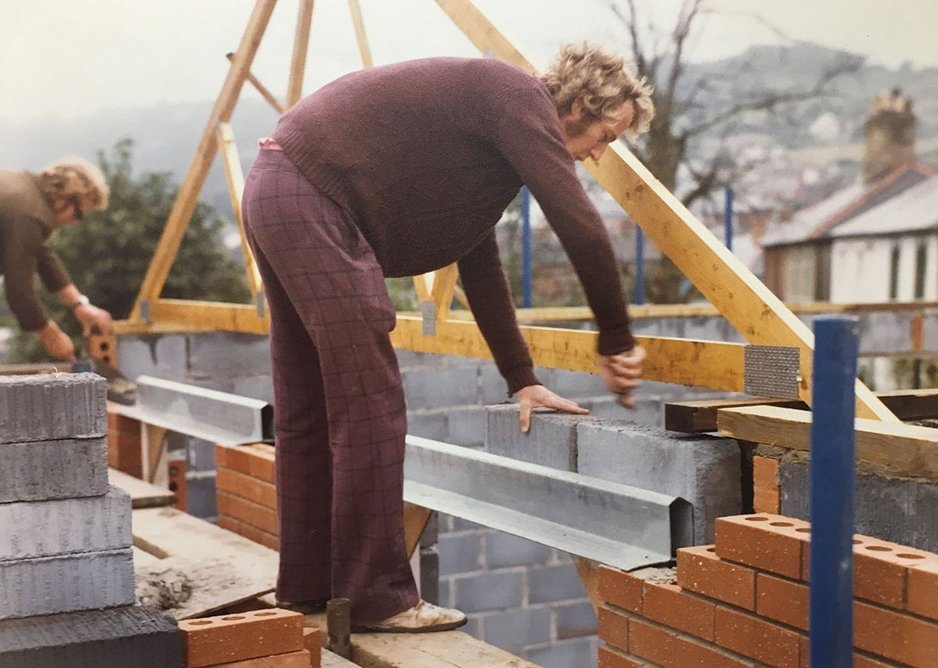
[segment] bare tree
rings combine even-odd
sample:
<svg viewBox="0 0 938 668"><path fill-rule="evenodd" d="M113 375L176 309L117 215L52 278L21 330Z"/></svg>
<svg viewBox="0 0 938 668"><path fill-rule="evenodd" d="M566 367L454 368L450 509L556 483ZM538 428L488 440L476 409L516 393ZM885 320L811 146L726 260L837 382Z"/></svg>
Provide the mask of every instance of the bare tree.
<svg viewBox="0 0 938 668"><path fill-rule="evenodd" d="M639 74L647 77L654 87L655 117L643 141L635 150L639 158L669 190L676 191L681 165L689 177L689 183L678 193L685 205L689 205L725 184L727 174L734 168L725 151L716 151L710 156L696 156L692 162L688 155L691 143L704 137L719 138L737 120L748 112L761 111L775 112L783 106L831 94L834 81L844 74L857 71L863 62L862 58L840 54L822 68L815 80L805 85L783 89L771 89L751 72L744 71L748 64L741 63L742 70L720 72L718 76L695 74L686 57L692 39L701 29L701 19L714 11L705 0L684 0L673 29L662 32L642 16L634 0L609 0L608 6L627 31L633 60ZM680 273L668 263L650 276L648 297L653 301L664 302L680 301ZM757 15L750 13L746 17L783 35ZM755 84L740 90L737 82L746 74ZM734 91L728 102L725 95L726 90Z"/></svg>

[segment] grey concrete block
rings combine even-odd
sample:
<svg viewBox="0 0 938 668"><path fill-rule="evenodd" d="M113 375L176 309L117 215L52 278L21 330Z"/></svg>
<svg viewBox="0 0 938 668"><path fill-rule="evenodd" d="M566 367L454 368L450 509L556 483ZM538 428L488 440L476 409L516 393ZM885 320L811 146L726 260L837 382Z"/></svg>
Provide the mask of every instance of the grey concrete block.
<svg viewBox="0 0 938 668"><path fill-rule="evenodd" d="M523 572L520 568L514 570L453 577L451 581L453 588L453 604L465 612L477 612L519 607L523 598Z"/></svg>
<svg viewBox="0 0 938 668"><path fill-rule="evenodd" d="M100 436L80 439L61 439L30 442L0 444L0 503L103 495L108 487L106 437Z"/></svg>
<svg viewBox="0 0 938 668"><path fill-rule="evenodd" d="M274 404L274 396L272 376L268 373L267 375L240 376L233 379L232 384L231 393L267 402L272 405Z"/></svg>
<svg viewBox="0 0 938 668"><path fill-rule="evenodd" d="M444 442L448 434L448 428L447 411L439 409L437 410L412 410L407 412L407 433L413 435Z"/></svg>
<svg viewBox="0 0 938 668"><path fill-rule="evenodd" d="M520 653L526 647L548 643L551 639L551 615L548 607L537 607L498 612L482 615L481 619L484 641L514 654Z"/></svg>
<svg viewBox="0 0 938 668"><path fill-rule="evenodd" d="M431 546L429 547L421 547L419 551L420 568L419 579L419 587L421 598L426 601L439 606L440 586L440 576L439 553L437 546Z"/></svg>
<svg viewBox="0 0 938 668"><path fill-rule="evenodd" d="M561 640L595 635L597 631L597 617L592 605L589 601L554 606L555 627L556 639Z"/></svg>
<svg viewBox="0 0 938 668"><path fill-rule="evenodd" d="M597 666L598 640L594 639L577 639L558 643L545 647L525 651L525 658L543 668L564 668Z"/></svg>
<svg viewBox="0 0 938 668"><path fill-rule="evenodd" d="M543 368L539 367L534 370L540 381L548 388L559 395L574 401L577 397L586 397L601 396L607 392L604 383L598 374L583 372L578 372L562 369Z"/></svg>
<svg viewBox="0 0 938 668"><path fill-rule="evenodd" d="M913 480L888 478L877 475L859 474L855 480L855 532L931 552L938 552L938 484ZM782 515L808 520L810 515L810 474L808 465L802 462L790 462L782 461L779 472L779 479Z"/></svg>
<svg viewBox="0 0 938 668"><path fill-rule="evenodd" d="M612 395L580 403L591 411L590 415L595 418L631 423L637 425L652 427L662 427L663 421L664 403L660 397L647 395L643 387L635 395L636 403L634 407L630 408L623 407Z"/></svg>
<svg viewBox="0 0 938 668"><path fill-rule="evenodd" d="M506 401L509 397L506 382L493 362L487 362L479 368L479 403L483 405L497 404Z"/></svg>
<svg viewBox="0 0 938 668"><path fill-rule="evenodd" d="M440 518L438 512L432 512L426 524L423 532L420 537L419 547L427 547L434 546L439 542L440 528Z"/></svg>
<svg viewBox="0 0 938 668"><path fill-rule="evenodd" d="M215 517L218 513L217 509L216 480L214 471L186 471L187 512L196 517L206 519Z"/></svg>
<svg viewBox="0 0 938 668"><path fill-rule="evenodd" d="M509 534L501 532L495 532L485 538L485 563L488 568L494 569L517 566L524 566L540 564L546 564L551 555L550 548L528 540Z"/></svg>
<svg viewBox="0 0 938 668"><path fill-rule="evenodd" d="M861 314L858 323L858 345L860 354L872 352L907 351L912 350L911 329L911 314L900 312L874 312Z"/></svg>
<svg viewBox="0 0 938 668"><path fill-rule="evenodd" d="M694 510L694 544L713 542L715 517L741 513L740 448L736 441L702 436L685 436L657 428L606 422L582 424L578 429L579 473L680 497L691 503Z"/></svg>
<svg viewBox="0 0 938 668"><path fill-rule="evenodd" d="M586 422L595 422L596 418L549 411L537 411L532 415L530 429L526 434L520 431L518 405L498 405L487 407L486 451L519 460L567 471L577 471L577 425Z"/></svg>
<svg viewBox="0 0 938 668"><path fill-rule="evenodd" d="M478 373L475 366L447 368L444 374L437 369L410 369L401 372L408 406L412 409L426 409L476 404L478 400Z"/></svg>
<svg viewBox="0 0 938 668"><path fill-rule="evenodd" d="M475 532L461 533L445 534L440 537L438 542L440 574L445 576L477 571L482 568L482 534Z"/></svg>
<svg viewBox="0 0 938 668"><path fill-rule="evenodd" d="M59 439L98 437L107 434L106 397L106 387L104 378L92 373L63 373L51 374L11 376L0 376L0 443L28 442Z"/></svg>
<svg viewBox="0 0 938 668"><path fill-rule="evenodd" d="M214 471L216 467L215 456L215 445L212 441L193 437L186 437L185 450L185 458L187 462L187 469L191 471Z"/></svg>
<svg viewBox="0 0 938 668"><path fill-rule="evenodd" d="M452 599L453 593L452 578L448 578L440 577L438 584L438 605L445 607L453 607L453 603Z"/></svg>
<svg viewBox="0 0 938 668"><path fill-rule="evenodd" d="M182 637L174 620L156 608L137 606L128 606L110 609L64 613L24 619L13 619L0 622L0 666L8 668L128 668L182 668L184 664Z"/></svg>
<svg viewBox="0 0 938 668"><path fill-rule="evenodd" d="M0 619L18 618L57 613L129 605L134 602L134 580L131 548L116 550L0 562L0 592L5 593L0 599Z"/></svg>
<svg viewBox="0 0 938 668"><path fill-rule="evenodd" d="M118 356L122 373L133 381L142 374L182 382L189 367L188 356L188 338L181 334L143 334L122 336L118 340Z"/></svg>
<svg viewBox="0 0 938 668"><path fill-rule="evenodd" d="M455 407L447 410L447 436L443 440L449 444L473 447L479 447L484 444L487 418L485 407L480 406L468 406L464 407Z"/></svg>
<svg viewBox="0 0 938 668"><path fill-rule="evenodd" d="M573 563L569 561L563 564L533 568L528 573L528 586L529 590L528 599L529 603L550 603L558 601L583 599L587 596L582 582Z"/></svg>
<svg viewBox="0 0 938 668"><path fill-rule="evenodd" d="M210 376L221 376L236 377L271 374L271 363L268 337L253 334L224 332L188 334L188 362L189 368ZM237 365L232 364L232 350L237 350Z"/></svg>
<svg viewBox="0 0 938 668"><path fill-rule="evenodd" d="M96 552L128 547L132 544L131 523L131 500L129 495L119 488L111 487L105 495L101 496L42 501L31 501L0 504L0 526L4 527L0 535L0 562L73 553Z"/></svg>

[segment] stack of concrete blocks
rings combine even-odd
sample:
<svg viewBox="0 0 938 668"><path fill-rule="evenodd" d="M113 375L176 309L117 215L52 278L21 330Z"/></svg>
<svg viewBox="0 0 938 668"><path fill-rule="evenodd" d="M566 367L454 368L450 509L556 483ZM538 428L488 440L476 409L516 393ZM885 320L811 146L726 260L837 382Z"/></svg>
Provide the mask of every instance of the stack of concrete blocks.
<svg viewBox="0 0 938 668"><path fill-rule="evenodd" d="M124 491L108 485L104 379L91 373L0 377L0 551L0 665L21 668L95 667L100 668L124 666L163 668L182 665L181 643L175 622L157 610L134 606L134 579L132 555L131 500Z"/></svg>

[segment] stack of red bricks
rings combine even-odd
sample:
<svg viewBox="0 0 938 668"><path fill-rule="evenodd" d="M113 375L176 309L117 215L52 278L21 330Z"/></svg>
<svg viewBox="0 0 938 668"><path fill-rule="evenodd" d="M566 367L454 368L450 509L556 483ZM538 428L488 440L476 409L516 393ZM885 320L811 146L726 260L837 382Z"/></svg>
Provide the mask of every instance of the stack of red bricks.
<svg viewBox="0 0 938 668"><path fill-rule="evenodd" d="M321 668L321 634L318 628L303 628L303 614L274 608L263 610L180 621L179 627L183 637L185 652L185 664L187 668Z"/></svg>
<svg viewBox="0 0 938 668"><path fill-rule="evenodd" d="M218 525L237 534L275 550L279 549L274 466L274 446L259 443L249 445L235 446L215 445Z"/></svg>
<svg viewBox="0 0 938 668"><path fill-rule="evenodd" d="M764 665L799 668L809 666L808 626L810 526L807 522L766 513L717 519L716 544L678 550L677 584L662 584L608 567L601 567L598 592L604 604L599 613L599 636L606 644L599 648L600 668L620 668L643 666L738 668ZM938 555L859 535L854 539L854 667L909 666L935 668L938 664Z"/></svg>
<svg viewBox="0 0 938 668"><path fill-rule="evenodd" d="M108 428L107 440L108 450L108 466L117 469L134 477L143 478L141 442L141 425L140 421L118 414L114 404L108 402L107 406Z"/></svg>

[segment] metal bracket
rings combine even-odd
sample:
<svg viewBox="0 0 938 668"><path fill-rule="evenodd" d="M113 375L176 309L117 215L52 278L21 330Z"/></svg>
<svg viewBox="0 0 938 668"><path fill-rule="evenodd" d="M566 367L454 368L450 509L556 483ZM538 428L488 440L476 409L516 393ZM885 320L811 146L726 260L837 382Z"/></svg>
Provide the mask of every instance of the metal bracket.
<svg viewBox="0 0 938 668"><path fill-rule="evenodd" d="M747 345L744 350L744 393L754 396L798 399L800 350L795 347L756 345Z"/></svg>
<svg viewBox="0 0 938 668"><path fill-rule="evenodd" d="M693 543L693 510L691 504L680 498L616 483L413 436L406 436L404 499L409 502L509 533L583 557L626 569L668 562L679 548Z"/></svg>
<svg viewBox="0 0 938 668"><path fill-rule="evenodd" d="M150 323L150 304L148 300L141 300L139 304L139 311L141 319L145 322Z"/></svg>

